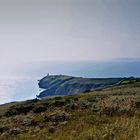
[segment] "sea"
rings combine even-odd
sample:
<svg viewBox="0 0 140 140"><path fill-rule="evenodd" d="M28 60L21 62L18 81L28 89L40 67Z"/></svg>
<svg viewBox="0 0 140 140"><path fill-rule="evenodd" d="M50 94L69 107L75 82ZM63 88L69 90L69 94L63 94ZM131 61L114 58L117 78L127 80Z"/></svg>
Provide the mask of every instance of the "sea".
<svg viewBox="0 0 140 140"><path fill-rule="evenodd" d="M48 74L48 73L54 75L60 75L58 74L65 75L75 76L82 77L95 78L122 77L132 77L130 76L136 77L140 77L140 60L133 60L125 59L127 60L122 60L102 61L85 61L65 62L44 62L46 61L40 62L32 62L21 64L14 69L14 71L11 76L4 75L0 76L0 104L8 103L9 102L22 101L36 98L36 94L37 95L43 90L39 88L38 84L38 80L39 80Z"/></svg>

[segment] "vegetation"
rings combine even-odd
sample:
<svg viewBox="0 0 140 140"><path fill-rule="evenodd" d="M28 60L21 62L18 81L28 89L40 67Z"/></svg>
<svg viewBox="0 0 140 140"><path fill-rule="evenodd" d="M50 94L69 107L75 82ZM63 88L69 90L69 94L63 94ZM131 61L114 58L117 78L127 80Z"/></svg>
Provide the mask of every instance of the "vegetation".
<svg viewBox="0 0 140 140"><path fill-rule="evenodd" d="M66 95L75 94L83 92L87 92L94 89L100 88L104 88L109 86L113 86L115 85L129 83L129 81L139 80L139 78L130 77L128 78L93 78L89 78L75 77L63 75L49 75L43 78L44 79L39 80L39 84L38 82L40 88L45 89L36 97L43 98L49 96L62 95Z"/></svg>
<svg viewBox="0 0 140 140"><path fill-rule="evenodd" d="M91 91L90 90L80 94L71 95L67 96L51 97L46 99L40 100L30 100L23 102L17 102L0 106L0 139L3 140L139 140L140 138L140 82L136 81L129 83L125 84L125 82L120 85L104 89L97 90Z"/></svg>

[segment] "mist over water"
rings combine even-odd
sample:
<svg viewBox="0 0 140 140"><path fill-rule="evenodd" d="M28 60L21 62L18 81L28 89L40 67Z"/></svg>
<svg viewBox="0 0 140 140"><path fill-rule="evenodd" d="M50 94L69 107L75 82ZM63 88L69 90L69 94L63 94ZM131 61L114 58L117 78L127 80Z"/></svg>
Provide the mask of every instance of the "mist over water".
<svg viewBox="0 0 140 140"><path fill-rule="evenodd" d="M31 75L35 77L41 78L49 73L50 74L58 74L75 76L86 77L102 77L100 78L104 77L108 78L109 77L128 77L132 76L139 77L140 75L140 60L134 59L130 60L125 59L127 60L121 60L103 61L88 61L62 62L37 62L27 63L26 65L26 69L24 66L20 66L20 68L15 72L18 73L22 71L22 75L24 73L25 76L30 75L31 77Z"/></svg>
<svg viewBox="0 0 140 140"><path fill-rule="evenodd" d="M140 0L133 1L131 0L101 0L59 0L0 0L0 68L0 103L4 103L19 100L23 100L33 98L40 92L38 86L38 80L49 74L60 74L84 77L126 77L133 76L137 77L140 76L140 61L139 57L140 47L139 48L140 40L140 32L139 28L140 22ZM113 60L111 60L116 58L130 58L128 59ZM60 61L58 62L45 62L47 61ZM130 59L135 58L137 59ZM64 61L66 62L59 62Z"/></svg>
<svg viewBox="0 0 140 140"><path fill-rule="evenodd" d="M32 99L36 97L36 95L39 91L38 84L37 86L37 81L34 79L27 79L22 78L16 79L12 78L10 79L0 79L0 104L6 103L9 102L17 101L21 101L29 99Z"/></svg>
<svg viewBox="0 0 140 140"><path fill-rule="evenodd" d="M140 77L140 61L138 60L128 60L122 61L116 60L118 61L106 61L98 62L100 61L91 62L93 61L77 62L37 62L27 63L20 65L16 66L12 73L11 77L5 76L4 75L0 76L0 104L16 101L21 101L35 98L37 94L39 94L40 90L38 86L38 80L42 78L48 74L59 74L75 76L86 77L90 77L94 78L99 77L128 77L132 76L136 77Z"/></svg>

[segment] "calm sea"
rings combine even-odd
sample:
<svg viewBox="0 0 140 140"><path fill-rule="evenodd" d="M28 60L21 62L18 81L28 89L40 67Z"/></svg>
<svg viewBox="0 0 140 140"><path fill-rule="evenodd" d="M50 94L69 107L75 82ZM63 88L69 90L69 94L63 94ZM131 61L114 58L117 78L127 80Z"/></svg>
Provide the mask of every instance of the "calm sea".
<svg viewBox="0 0 140 140"><path fill-rule="evenodd" d="M60 74L76 76L85 77L129 77L131 76L140 77L140 61L130 61L125 60L127 61L112 61L106 62L108 61L100 62L93 62L89 61L81 62L40 62L28 63L21 66L18 66L20 67L14 70L16 71L12 74L15 75L11 78L7 77L3 78L0 78L0 104L16 101L21 101L23 100L35 98L37 94L39 94L40 90L38 86L38 80L42 78L48 74L48 73L53 74ZM16 78L13 77L15 76Z"/></svg>

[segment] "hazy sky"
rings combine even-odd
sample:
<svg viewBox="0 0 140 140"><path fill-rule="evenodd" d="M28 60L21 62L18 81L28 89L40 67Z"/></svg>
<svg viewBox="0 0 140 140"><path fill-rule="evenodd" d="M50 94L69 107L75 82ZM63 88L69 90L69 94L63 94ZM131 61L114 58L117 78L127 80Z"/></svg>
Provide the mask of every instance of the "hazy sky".
<svg viewBox="0 0 140 140"><path fill-rule="evenodd" d="M128 68L128 75L125 74L124 68L127 68L125 65L117 65L113 63L115 65L107 65L105 62L105 69L103 69L104 65L102 63L94 66L81 64L80 69L78 64L75 66L67 64L67 67L59 65L58 71L56 64L49 69L41 62L52 61L69 61L104 60L120 58L125 58L129 59L140 58L140 0L0 0L0 77L6 79L5 81L0 80L0 103L11 101L15 97L18 99L24 99L24 95L29 98L31 93L33 98L36 94L34 85L38 85L34 79L35 84L32 82L27 83L27 80L19 82L11 81L9 77L18 74L18 71L22 73L27 71L27 75L39 73L45 76L46 72L61 72L61 74L66 71L77 74L85 75L87 69L87 74L93 73L93 75L101 76L106 74L104 70L108 71L113 68L117 71L123 74L118 76L126 75L127 76L131 75L135 76L139 75L139 71L140 67L136 64L132 62L132 63ZM43 70L40 68L43 64ZM24 94L20 94L22 90ZM117 73L113 74L116 76ZM7 76L8 80L5 78ZM12 82L14 83L7 83Z"/></svg>
<svg viewBox="0 0 140 140"><path fill-rule="evenodd" d="M0 64L6 68L13 65L13 63L19 63L31 61L42 61L52 60L56 61L63 60L67 61L90 60L100 60L116 58L130 58L139 57L140 51L140 0L0 0Z"/></svg>

